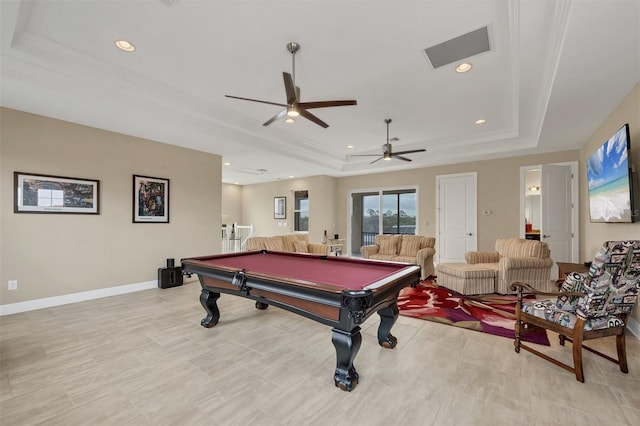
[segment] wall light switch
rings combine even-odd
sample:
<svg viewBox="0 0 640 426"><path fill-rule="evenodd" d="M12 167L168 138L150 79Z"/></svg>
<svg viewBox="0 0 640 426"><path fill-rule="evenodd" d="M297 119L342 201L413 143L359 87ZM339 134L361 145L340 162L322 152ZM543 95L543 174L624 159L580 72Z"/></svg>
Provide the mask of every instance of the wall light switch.
<svg viewBox="0 0 640 426"><path fill-rule="evenodd" d="M17 280L9 280L8 283L8 290L17 290L18 283Z"/></svg>

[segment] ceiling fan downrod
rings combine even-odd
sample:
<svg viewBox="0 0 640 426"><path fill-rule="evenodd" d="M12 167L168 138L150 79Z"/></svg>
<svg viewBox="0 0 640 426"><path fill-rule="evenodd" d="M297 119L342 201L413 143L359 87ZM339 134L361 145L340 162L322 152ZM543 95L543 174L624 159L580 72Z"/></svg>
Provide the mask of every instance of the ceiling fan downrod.
<svg viewBox="0 0 640 426"><path fill-rule="evenodd" d="M292 55L292 79L295 87L295 56L296 52L300 49L300 44L299 44L295 42L291 42L287 44L287 49Z"/></svg>

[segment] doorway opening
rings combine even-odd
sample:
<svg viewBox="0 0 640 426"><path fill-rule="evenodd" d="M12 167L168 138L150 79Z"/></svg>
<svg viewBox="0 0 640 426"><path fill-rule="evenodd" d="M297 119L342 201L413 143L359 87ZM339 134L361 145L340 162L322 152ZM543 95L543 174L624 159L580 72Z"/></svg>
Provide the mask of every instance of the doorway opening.
<svg viewBox="0 0 640 426"><path fill-rule="evenodd" d="M551 258L556 262L578 263L579 249L579 217L578 161L569 162L526 166L520 167L520 237L539 240L547 243L551 251ZM555 264L551 274L554 278L557 271Z"/></svg>

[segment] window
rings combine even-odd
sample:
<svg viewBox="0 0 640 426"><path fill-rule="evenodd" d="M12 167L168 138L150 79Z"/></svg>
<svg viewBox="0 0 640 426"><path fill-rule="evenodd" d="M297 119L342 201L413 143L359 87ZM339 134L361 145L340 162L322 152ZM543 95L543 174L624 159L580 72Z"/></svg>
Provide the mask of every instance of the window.
<svg viewBox="0 0 640 426"><path fill-rule="evenodd" d="M404 191L383 191L383 234L415 234L416 228L416 197L415 190L408 190Z"/></svg>
<svg viewBox="0 0 640 426"><path fill-rule="evenodd" d="M308 232L309 228L309 207L308 190L304 190L300 191L294 191L294 231L304 232Z"/></svg>
<svg viewBox="0 0 640 426"><path fill-rule="evenodd" d="M352 217L352 237L355 241L360 240L362 245L373 244L377 234L415 234L417 221L417 200L416 189L397 189L395 190L381 190L376 192L358 193L352 194L352 205L354 213Z"/></svg>

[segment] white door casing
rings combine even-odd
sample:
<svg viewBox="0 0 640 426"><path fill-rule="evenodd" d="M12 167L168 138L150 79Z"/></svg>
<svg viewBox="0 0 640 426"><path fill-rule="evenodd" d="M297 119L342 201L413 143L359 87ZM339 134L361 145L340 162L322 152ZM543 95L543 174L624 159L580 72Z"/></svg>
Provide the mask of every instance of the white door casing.
<svg viewBox="0 0 640 426"><path fill-rule="evenodd" d="M469 251L475 251L477 247L477 173L458 174L436 176L436 214L438 234L436 240L436 263L464 262L464 252Z"/></svg>

